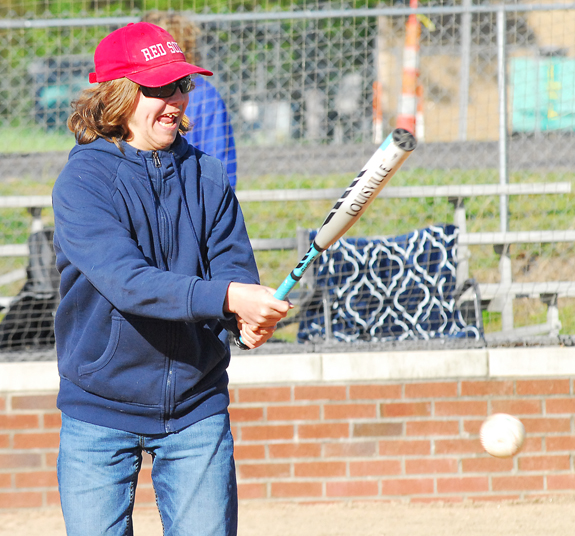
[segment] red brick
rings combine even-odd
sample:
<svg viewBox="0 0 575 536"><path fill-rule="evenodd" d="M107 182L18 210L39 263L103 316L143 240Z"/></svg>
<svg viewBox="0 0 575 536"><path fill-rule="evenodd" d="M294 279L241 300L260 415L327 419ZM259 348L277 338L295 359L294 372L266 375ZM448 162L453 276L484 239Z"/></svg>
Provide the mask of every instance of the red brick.
<svg viewBox="0 0 575 536"><path fill-rule="evenodd" d="M429 436L452 435L459 435L459 423L455 421L424 420L426 421L411 421L406 423L406 436Z"/></svg>
<svg viewBox="0 0 575 536"><path fill-rule="evenodd" d="M378 483L375 481L343 481L339 482L326 482L326 497L363 497L376 496L379 494Z"/></svg>
<svg viewBox="0 0 575 536"><path fill-rule="evenodd" d="M451 440L447 439L439 439L435 441L435 454L439 455L446 454L483 453L482 447L478 439L455 439Z"/></svg>
<svg viewBox="0 0 575 536"><path fill-rule="evenodd" d="M260 422L264 420L264 412L263 407L230 407L229 412L230 416L230 420L232 423L255 422Z"/></svg>
<svg viewBox="0 0 575 536"><path fill-rule="evenodd" d="M47 490L43 493L45 493L46 501L46 505L49 506L60 506L61 503L60 500L59 492L56 490L53 491Z"/></svg>
<svg viewBox="0 0 575 536"><path fill-rule="evenodd" d="M567 433L571 431L571 427L570 418L546 418L523 418L521 419L525 427L527 434L544 433Z"/></svg>
<svg viewBox="0 0 575 536"><path fill-rule="evenodd" d="M492 491L509 491L514 490L518 491L537 490L544 490L544 477L540 475L514 475L510 476L492 476Z"/></svg>
<svg viewBox="0 0 575 536"><path fill-rule="evenodd" d="M56 410L56 404L57 394L49 395L13 395L11 399L11 406L12 410Z"/></svg>
<svg viewBox="0 0 575 536"><path fill-rule="evenodd" d="M470 418L471 419L464 419L463 424L463 428L464 432L473 435L479 435L481 426L485 420L485 418L478 419L474 419Z"/></svg>
<svg viewBox="0 0 575 536"><path fill-rule="evenodd" d="M136 488L135 503L136 507L150 507L155 506L156 502L156 498L155 493L153 487L149 486L139 486Z"/></svg>
<svg viewBox="0 0 575 536"><path fill-rule="evenodd" d="M44 452L43 455L45 459L45 465L48 467L56 467L57 465L57 461L58 453L56 452Z"/></svg>
<svg viewBox="0 0 575 536"><path fill-rule="evenodd" d="M353 437L380 437L397 436L403 434L403 424L400 422L384 422L374 421L376 422L360 423L353 423Z"/></svg>
<svg viewBox="0 0 575 536"><path fill-rule="evenodd" d="M408 479L386 479L381 482L382 488L382 495L386 496L390 495L395 496L399 496L425 494L432 494L434 491L434 480L431 478L412 478Z"/></svg>
<svg viewBox="0 0 575 536"><path fill-rule="evenodd" d="M450 401L446 402L436 401L434 407L434 412L435 416L478 416L476 415L487 416L487 401L466 401Z"/></svg>
<svg viewBox="0 0 575 536"><path fill-rule="evenodd" d="M42 458L41 454L35 453L11 453L9 454L0 454L0 469L17 468L37 468L41 466Z"/></svg>
<svg viewBox="0 0 575 536"><path fill-rule="evenodd" d="M16 473L15 476L15 484L17 488L56 487L58 486L57 476L56 471L34 471L36 472Z"/></svg>
<svg viewBox="0 0 575 536"><path fill-rule="evenodd" d="M239 482L238 485L238 497L240 500L255 499L263 499L267 497L267 489L266 484L260 483L243 483Z"/></svg>
<svg viewBox="0 0 575 536"><path fill-rule="evenodd" d="M15 414L6 414L4 415L0 415L0 429L10 430L23 429L35 429L39 428L39 415Z"/></svg>
<svg viewBox="0 0 575 536"><path fill-rule="evenodd" d="M377 406L374 404L359 404L326 404L324 407L324 420L331 420L356 419L377 418Z"/></svg>
<svg viewBox="0 0 575 536"><path fill-rule="evenodd" d="M237 401L236 389L231 387L229 388L229 392L230 404L232 405L236 403Z"/></svg>
<svg viewBox="0 0 575 536"><path fill-rule="evenodd" d="M11 474L5 473L0 473L0 488L11 488L12 486L12 478Z"/></svg>
<svg viewBox="0 0 575 536"><path fill-rule="evenodd" d="M575 436L570 435L568 436L549 436L545 438L546 448L547 451L571 451L575 450Z"/></svg>
<svg viewBox="0 0 575 536"><path fill-rule="evenodd" d="M291 387L261 387L257 388L237 388L237 398L238 402L245 403L264 402L268 403L277 402L287 402L291 400Z"/></svg>
<svg viewBox="0 0 575 536"><path fill-rule="evenodd" d="M8 434L0 434L0 449L5 449L10 447L10 435Z"/></svg>
<svg viewBox="0 0 575 536"><path fill-rule="evenodd" d="M298 437L301 439L325 439L329 438L333 439L340 438L349 438L349 423L332 423L328 424L324 423L319 423L317 424L298 424Z"/></svg>
<svg viewBox="0 0 575 536"><path fill-rule="evenodd" d="M152 485L152 468L150 467L145 467L147 468L142 468L139 474L138 483L138 485Z"/></svg>
<svg viewBox="0 0 575 536"><path fill-rule="evenodd" d="M259 441L284 440L293 439L294 435L294 425L275 425L247 426L245 425L241 427L241 441Z"/></svg>
<svg viewBox="0 0 575 536"><path fill-rule="evenodd" d="M289 463L280 464L268 463L254 464L240 463L238 466L238 472L241 479L261 479L289 477L291 476L291 467Z"/></svg>
<svg viewBox="0 0 575 536"><path fill-rule="evenodd" d="M491 404L491 413L505 413L513 415L523 415L542 414L542 401L538 399L506 399L504 400L493 400Z"/></svg>
<svg viewBox="0 0 575 536"><path fill-rule="evenodd" d="M457 382L429 382L425 383L405 384L405 398L449 398L458 396L458 386Z"/></svg>
<svg viewBox="0 0 575 536"><path fill-rule="evenodd" d="M523 453L534 453L543 451L543 437L539 436L527 436L524 441L521 451Z"/></svg>
<svg viewBox="0 0 575 536"><path fill-rule="evenodd" d="M367 385L351 385L349 388L349 398L352 400L367 400L390 399L400 399L402 396L402 384L387 385L369 384Z"/></svg>
<svg viewBox="0 0 575 536"><path fill-rule="evenodd" d="M305 420L320 420L320 405L294 405L292 406L269 406L267 409L267 417L268 421L282 421Z"/></svg>
<svg viewBox="0 0 575 536"><path fill-rule="evenodd" d="M571 414L575 413L575 398L555 398L551 399L547 399L545 403L546 413L549 414Z"/></svg>
<svg viewBox="0 0 575 536"><path fill-rule="evenodd" d="M490 456L483 456L485 457L471 458L466 458L462 459L462 471L465 473L485 473L504 472L508 472L513 469L514 463L512 458L507 458L503 459Z"/></svg>
<svg viewBox="0 0 575 536"><path fill-rule="evenodd" d="M392 440L384 439L379 442L379 454L385 456L400 456L423 455L427 455L431 454L431 442L428 440Z"/></svg>
<svg viewBox="0 0 575 536"><path fill-rule="evenodd" d="M19 433L14 435L13 439L14 449L43 449L58 448L59 444L59 434L56 432L46 432L44 433Z"/></svg>
<svg viewBox="0 0 575 536"><path fill-rule="evenodd" d="M562 471L560 470L568 471L570 468L570 455L543 456L523 456L518 459L518 467L520 471Z"/></svg>
<svg viewBox="0 0 575 536"><path fill-rule="evenodd" d="M321 456L321 444L314 442L299 442L295 443L291 443L271 444L268 446L269 452L271 458L315 458Z"/></svg>
<svg viewBox="0 0 575 536"><path fill-rule="evenodd" d="M564 380L555 379L551 380L516 380L516 391L518 395L547 395L570 394L570 380L566 379Z"/></svg>
<svg viewBox="0 0 575 536"><path fill-rule="evenodd" d="M389 475L399 475L402 473L401 460L373 460L371 461L362 461L350 462L349 466L350 476L355 477L386 476Z"/></svg>
<svg viewBox="0 0 575 536"><path fill-rule="evenodd" d="M5 411L6 407L6 401L5 397L0 396L0 411Z"/></svg>
<svg viewBox="0 0 575 536"><path fill-rule="evenodd" d="M556 474L554 475L547 475L546 479L547 481L547 490L575 490L575 475L571 474Z"/></svg>
<svg viewBox="0 0 575 536"><path fill-rule="evenodd" d="M321 386L316 385L312 386L296 386L294 389L294 396L295 400L345 400L347 397L347 390L346 386Z"/></svg>
<svg viewBox="0 0 575 536"><path fill-rule="evenodd" d="M486 476L476 477L441 478L437 478L437 493L454 493L485 492L489 491L489 478Z"/></svg>
<svg viewBox="0 0 575 536"><path fill-rule="evenodd" d="M471 396L476 397L483 396L488 397L497 396L514 395L514 381L488 381L461 381L461 396L466 397Z"/></svg>
<svg viewBox="0 0 575 536"><path fill-rule="evenodd" d="M61 429L61 412L54 412L52 413L46 413L43 415L44 429Z"/></svg>
<svg viewBox="0 0 575 536"><path fill-rule="evenodd" d="M409 459L405 460L405 474L429 474L452 473L456 473L458 470L458 463L457 459L435 458L428 458L424 459Z"/></svg>
<svg viewBox="0 0 575 536"><path fill-rule="evenodd" d="M431 415L431 402L407 402L405 403L382 403L380 406L380 410L381 416L390 418L394 417L429 416Z"/></svg>
<svg viewBox="0 0 575 536"><path fill-rule="evenodd" d="M345 442L325 443L323 449L324 457L328 458L335 457L343 457L347 458L362 457L362 458L375 456L377 452L377 445L376 441L349 441Z"/></svg>
<svg viewBox="0 0 575 536"><path fill-rule="evenodd" d="M302 463L296 463L294 466L294 474L296 478L308 478L312 477L317 478L346 477L346 462L339 462L317 461L318 462Z"/></svg>
<svg viewBox="0 0 575 536"><path fill-rule="evenodd" d="M143 451L142 454L142 467L152 467L153 463L153 459L150 453Z"/></svg>
<svg viewBox="0 0 575 536"><path fill-rule="evenodd" d="M322 496L322 484L319 482L271 482L271 497L276 498L316 498Z"/></svg>
<svg viewBox="0 0 575 536"><path fill-rule="evenodd" d="M266 455L265 449L265 445L257 444L256 445L252 444L245 445L236 443L234 447L234 456L236 460L260 459L264 459Z"/></svg>
<svg viewBox="0 0 575 536"><path fill-rule="evenodd" d="M6 492L0 492L0 508L37 508L42 506L42 492L20 492L8 491Z"/></svg>

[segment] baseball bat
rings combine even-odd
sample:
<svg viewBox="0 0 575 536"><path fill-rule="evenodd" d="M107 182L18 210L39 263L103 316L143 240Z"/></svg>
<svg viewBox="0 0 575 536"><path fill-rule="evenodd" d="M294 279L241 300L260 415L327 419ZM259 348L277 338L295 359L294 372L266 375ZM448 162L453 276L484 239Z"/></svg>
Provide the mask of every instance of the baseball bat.
<svg viewBox="0 0 575 536"><path fill-rule="evenodd" d="M308 251L279 287L274 294L277 299L284 300L289 293L300 280L307 269L320 255L346 233L359 219L416 147L416 139L410 132L404 129L395 129L383 142L333 207L318 231ZM243 349L249 349L239 338L235 338L236 345Z"/></svg>

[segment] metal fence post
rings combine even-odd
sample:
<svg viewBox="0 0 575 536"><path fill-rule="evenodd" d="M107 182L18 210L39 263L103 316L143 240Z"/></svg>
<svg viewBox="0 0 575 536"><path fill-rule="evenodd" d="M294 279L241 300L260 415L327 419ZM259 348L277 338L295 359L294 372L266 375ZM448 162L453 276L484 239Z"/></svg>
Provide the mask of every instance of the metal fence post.
<svg viewBox="0 0 575 536"><path fill-rule="evenodd" d="M461 23L461 49L459 97L459 126L458 139L464 142L467 138L468 108L470 77L470 60L471 38L471 11L466 11L462 14ZM463 0L462 7L469 9L471 8L471 0Z"/></svg>
<svg viewBox="0 0 575 536"><path fill-rule="evenodd" d="M501 185L508 185L508 155L507 146L508 142L507 123L507 92L506 69L506 13L503 4L497 12L497 48L498 82L499 118L499 180ZM509 245L504 244L501 248L499 269L500 273L500 282L503 287L511 286L512 280L511 260L509 253ZM513 298L508 294L501 304L502 324L502 331L513 330ZM508 195L500 195L500 232L508 232Z"/></svg>

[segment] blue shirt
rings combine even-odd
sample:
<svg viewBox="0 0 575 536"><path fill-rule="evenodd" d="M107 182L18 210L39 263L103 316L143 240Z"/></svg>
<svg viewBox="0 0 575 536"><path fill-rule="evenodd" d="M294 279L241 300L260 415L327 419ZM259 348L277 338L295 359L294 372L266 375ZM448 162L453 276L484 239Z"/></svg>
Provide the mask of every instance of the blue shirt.
<svg viewBox="0 0 575 536"><path fill-rule="evenodd" d="M185 135L188 142L202 151L222 161L227 172L228 177L231 187L235 190L237 178L236 174L237 166L235 145L232 125L224 101L214 86L202 77L198 77L194 80L196 88L191 92L186 114L192 122L193 130Z"/></svg>

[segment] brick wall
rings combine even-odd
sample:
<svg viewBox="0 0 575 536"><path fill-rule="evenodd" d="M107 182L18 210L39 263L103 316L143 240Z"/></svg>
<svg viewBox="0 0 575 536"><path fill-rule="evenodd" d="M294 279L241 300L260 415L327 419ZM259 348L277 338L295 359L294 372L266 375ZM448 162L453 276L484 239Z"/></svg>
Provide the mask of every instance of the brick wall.
<svg viewBox="0 0 575 536"><path fill-rule="evenodd" d="M515 380L386 382L349 384L234 388L231 413L236 441L236 456L241 497L245 499L294 500L363 500L370 499L422 501L501 500L575 491L573 464L575 398L572 379L550 378L544 379ZM513 459L496 459L483 452L478 439L479 428L486 416L497 411L518 415L525 425L528 435L522 452Z"/></svg>
<svg viewBox="0 0 575 536"><path fill-rule="evenodd" d="M460 355L458 361L468 372L458 369L446 373L445 364L452 370L453 356L437 355L435 375L426 363L426 378L394 379L392 373L373 372L371 379L326 380L330 356L316 356L321 366L309 366L309 356L236 358L230 370L232 404L230 410L235 440L240 498L244 500L292 501L387 500L426 501L501 500L574 493L575 397L571 367L575 353L540 352L536 354L491 353L480 356L487 367L483 374L474 363L475 354ZM35 376L33 364L24 369L0 367L0 508L40 507L58 505L56 465L60 416L55 407L57 376L55 369L47 375L45 367ZM500 411L520 416L528 433L522 453L512 459L498 460L483 452L478 439L479 427L487 415ZM145 458L136 503L153 506L154 496L150 481L150 459ZM348 369L359 370L370 359L409 361L410 355L349 356L350 360L360 359L362 363ZM299 363L299 367L282 375L297 378L283 383L267 371L274 362L279 367ZM492 376L492 370L499 370L500 376ZM430 353L418 356L430 360Z"/></svg>

